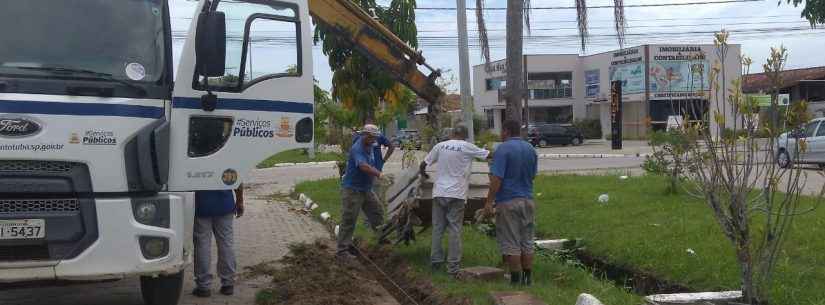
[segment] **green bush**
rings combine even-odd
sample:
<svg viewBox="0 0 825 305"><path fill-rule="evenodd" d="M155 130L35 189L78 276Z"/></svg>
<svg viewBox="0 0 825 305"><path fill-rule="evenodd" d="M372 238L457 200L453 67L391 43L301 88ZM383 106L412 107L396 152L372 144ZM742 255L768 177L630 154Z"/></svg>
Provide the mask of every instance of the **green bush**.
<svg viewBox="0 0 825 305"><path fill-rule="evenodd" d="M649 174L656 175L664 175L668 173L668 168L671 162L665 158L664 152L660 151L656 151L651 155L646 156L641 166L644 171Z"/></svg>
<svg viewBox="0 0 825 305"><path fill-rule="evenodd" d="M574 126L582 131L583 134L586 139L598 139L602 137L602 133L601 124L600 120L596 119L581 119L579 120L575 120L573 123Z"/></svg>
<svg viewBox="0 0 825 305"><path fill-rule="evenodd" d="M494 133L490 130L483 130L476 138L476 145L480 147L488 149L492 149L492 143L500 141L500 136Z"/></svg>

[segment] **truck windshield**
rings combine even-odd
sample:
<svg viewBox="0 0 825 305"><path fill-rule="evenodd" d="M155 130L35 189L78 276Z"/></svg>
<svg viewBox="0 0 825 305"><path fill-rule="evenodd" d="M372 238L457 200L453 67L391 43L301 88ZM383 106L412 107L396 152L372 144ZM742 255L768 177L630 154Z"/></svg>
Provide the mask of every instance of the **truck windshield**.
<svg viewBox="0 0 825 305"><path fill-rule="evenodd" d="M27 77L51 77L56 74L63 78L88 78L96 74L107 78L94 77L102 81L155 82L164 74L164 29L162 0L27 0L23 1L4 1L0 14L0 75L23 75Z"/></svg>

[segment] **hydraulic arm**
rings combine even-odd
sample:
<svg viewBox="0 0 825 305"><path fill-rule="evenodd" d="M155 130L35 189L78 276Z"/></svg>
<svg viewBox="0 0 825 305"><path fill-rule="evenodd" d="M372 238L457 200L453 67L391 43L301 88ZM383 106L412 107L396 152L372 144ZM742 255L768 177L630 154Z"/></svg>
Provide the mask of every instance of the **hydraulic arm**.
<svg viewBox="0 0 825 305"><path fill-rule="evenodd" d="M420 52L413 49L383 25L377 21L355 4L348 0L309 0L309 12L316 20L334 29L340 37L348 38L359 51L371 60L382 66L399 81L405 84L420 97L426 100L432 105L438 104L439 100L444 97L444 93L435 83L436 78L440 77L440 71L429 66ZM419 66L423 66L430 72L427 76L419 70Z"/></svg>

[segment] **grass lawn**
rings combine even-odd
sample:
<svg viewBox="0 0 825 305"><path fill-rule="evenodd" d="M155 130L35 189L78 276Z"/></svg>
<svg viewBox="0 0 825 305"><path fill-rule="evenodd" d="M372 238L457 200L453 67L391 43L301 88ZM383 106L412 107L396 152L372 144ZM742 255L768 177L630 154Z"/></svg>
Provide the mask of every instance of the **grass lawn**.
<svg viewBox="0 0 825 305"><path fill-rule="evenodd" d="M641 298L615 286L610 282L596 278L586 271L560 262L556 259L545 255L537 255L535 265L534 285L526 290L550 304L574 304L579 293L589 293L594 295L606 304L622 305L627 304L642 304ZM456 282L443 273L432 274L429 269L430 230L418 237L418 241L408 246L397 246L396 252L404 257L419 274L430 276L434 284L440 291L454 296L471 297L476 305L490 304L489 291L500 291L515 290L502 280L497 283L467 282ZM494 240L466 225L463 236L464 244L464 256L462 262L464 266L497 266L501 259ZM337 222L340 218L340 207L339 186L336 178L302 183L296 186L296 191L306 194L319 204L320 208L315 210L316 215L327 210ZM375 240L364 228L360 219L355 236L361 236L370 240Z"/></svg>
<svg viewBox="0 0 825 305"><path fill-rule="evenodd" d="M286 150L271 156L257 165L257 168L266 168L271 167L278 163L295 163L316 162L333 161L337 160L337 155L333 153L326 153L316 152L316 156L315 159L310 159L308 154L304 153L304 149L294 149L290 150Z"/></svg>
<svg viewBox="0 0 825 305"><path fill-rule="evenodd" d="M583 238L589 252L615 264L649 272L661 278L702 290L739 289L739 270L729 242L724 237L709 208L701 200L685 195L664 195L665 183L662 177L651 176L631 177L625 181L613 176L563 176L541 176L536 179L535 190L537 197L537 235L551 238ZM778 263L775 275L776 284L772 292L772 304L793 305L825 304L825 242L822 237L825 227L825 206L812 213L800 216L795 221L789 239ZM596 198L603 193L610 195L608 204L598 204ZM813 199L805 198L805 205L813 204ZM690 255L686 249L693 249L696 254Z"/></svg>

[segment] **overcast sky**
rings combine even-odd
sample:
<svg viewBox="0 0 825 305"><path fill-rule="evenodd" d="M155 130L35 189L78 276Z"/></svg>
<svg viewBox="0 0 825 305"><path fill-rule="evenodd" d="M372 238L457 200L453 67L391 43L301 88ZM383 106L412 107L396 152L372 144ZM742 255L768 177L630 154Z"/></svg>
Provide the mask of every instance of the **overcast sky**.
<svg viewBox="0 0 825 305"><path fill-rule="evenodd" d="M813 29L800 15L801 9L785 4L777 6L778 0L766 1L683 6L626 8L627 30L626 46L660 43L712 43L712 32L723 28L732 31L730 43L742 44L743 53L753 58L755 63L750 72L762 72L761 65L769 54L771 46L785 45L789 50L788 68L796 68L825 65L825 29ZM586 51L581 52L576 34L576 10L564 9L549 10L534 10L531 15L532 29L524 48L524 54L592 54L619 49L613 33L613 9L592 9L588 11L591 39ZM457 77L458 70L456 10L417 10L417 23L421 50L429 64ZM484 12L492 46L491 53L493 60L505 58L504 34L505 11L488 11ZM194 12L195 2L187 0L171 0L172 27L175 33L185 33ZM313 48L314 76L324 88L329 89L332 75L319 45ZM474 65L482 63L477 37L475 11L468 11L468 24L470 40L470 64ZM575 6L574 0L532 0L532 7L544 7ZM448 0L417 0L418 7L455 7L457 2ZM698 2L703 0L625 0L625 5ZM487 0L486 7L506 7L506 0ZM612 5L613 0L589 0L588 6ZM183 40L175 39L175 56L178 56ZM466 6L475 7L475 1L469 0ZM278 57L266 60L278 61ZM378 0L380 4L389 0ZM457 82L453 89L458 90ZM722 0L704 0L708 2Z"/></svg>

